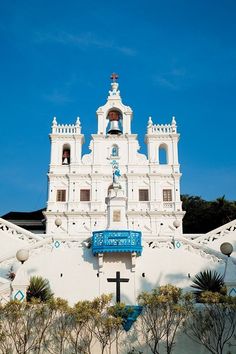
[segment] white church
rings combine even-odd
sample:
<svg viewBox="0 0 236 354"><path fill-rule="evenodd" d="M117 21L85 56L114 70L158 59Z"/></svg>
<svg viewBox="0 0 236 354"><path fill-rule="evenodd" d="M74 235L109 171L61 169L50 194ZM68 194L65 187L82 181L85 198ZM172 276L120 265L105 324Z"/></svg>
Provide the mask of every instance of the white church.
<svg viewBox="0 0 236 354"><path fill-rule="evenodd" d="M97 132L91 135L91 140L89 145L90 153L83 155L82 148L84 141L80 119L70 125L61 124L54 117L50 136L51 153L48 177L48 199L45 213L46 233L42 234L31 232L4 219L0 218L0 302L4 303L10 299L24 300L31 275L39 275L48 279L55 296L65 298L71 304L84 299L90 300L102 294L113 293L114 302L121 301L134 306L137 302L137 295L144 290L150 290L158 285L172 284L189 291L193 278L198 272L212 268L223 274L230 295L236 295L236 278L235 251L228 257L220 252L220 245L225 242L230 242L236 252L236 220L206 234L183 234L182 228L183 212L180 197L180 181L181 175L178 154L179 135L175 118L166 124L157 124L149 116L145 138L147 146L147 156L139 153L140 146L135 129L135 117L131 108L122 102L116 75L114 73L106 103L97 109ZM12 282L8 276L13 271L16 275ZM21 264L16 258L17 251Z"/></svg>

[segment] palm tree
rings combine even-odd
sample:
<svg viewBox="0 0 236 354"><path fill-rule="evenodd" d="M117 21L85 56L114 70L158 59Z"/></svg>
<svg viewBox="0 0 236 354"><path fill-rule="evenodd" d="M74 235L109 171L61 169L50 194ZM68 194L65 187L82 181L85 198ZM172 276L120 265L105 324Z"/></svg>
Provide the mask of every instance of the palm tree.
<svg viewBox="0 0 236 354"><path fill-rule="evenodd" d="M207 270L201 272L197 274L193 280L193 285L190 286L195 289L197 290L193 292L196 296L196 298L199 302L202 293L206 291L215 292L222 293L220 294L225 294L226 291L223 276L215 271Z"/></svg>
<svg viewBox="0 0 236 354"><path fill-rule="evenodd" d="M236 211L234 203L225 199L225 198L224 194L223 196L218 198L214 201L211 204L212 210L215 216L214 218L216 225L215 227L218 227L235 219L236 215Z"/></svg>
<svg viewBox="0 0 236 354"><path fill-rule="evenodd" d="M202 199L201 197L188 195L182 195L181 197L183 210L187 212L183 220L183 229L184 233L205 233L233 220L236 219L236 202L234 201L225 200L225 196L220 197L213 201L207 201Z"/></svg>
<svg viewBox="0 0 236 354"><path fill-rule="evenodd" d="M198 196L182 195L181 197L183 210L187 212L183 220L183 229L184 233L205 233L209 231L210 231L211 227L209 229L209 203Z"/></svg>
<svg viewBox="0 0 236 354"><path fill-rule="evenodd" d="M34 298L38 299L43 302L49 301L53 296L53 294L50 287L49 281L40 276L32 276L30 280L30 284L27 290L27 297L26 295L27 301L31 301L32 298Z"/></svg>

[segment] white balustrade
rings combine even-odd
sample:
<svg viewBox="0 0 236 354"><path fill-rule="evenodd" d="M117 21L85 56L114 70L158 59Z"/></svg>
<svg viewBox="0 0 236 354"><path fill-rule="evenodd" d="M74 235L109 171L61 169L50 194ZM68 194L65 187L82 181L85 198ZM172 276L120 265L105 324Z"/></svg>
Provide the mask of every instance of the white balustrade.
<svg viewBox="0 0 236 354"><path fill-rule="evenodd" d="M205 244L206 244L213 241L223 237L232 233L236 233L236 219L215 229L195 239L198 243Z"/></svg>
<svg viewBox="0 0 236 354"><path fill-rule="evenodd" d="M14 237L15 237L21 240L26 240L30 243L34 243L36 241L42 240L42 238L33 233L22 228L4 219L0 218L0 232L2 231L5 233L7 233Z"/></svg>
<svg viewBox="0 0 236 354"><path fill-rule="evenodd" d="M225 256L222 253L208 247L204 245L201 245L192 240L187 239L184 237L180 236L176 236L175 238L168 236L162 237L164 236L159 236L154 242L154 239L149 237L145 239L144 237L143 241L147 241L145 247L150 247L150 241L152 241L151 247L154 248L160 248L179 249L183 249L194 254L197 254L204 258L216 263L221 262L222 264L225 260Z"/></svg>
<svg viewBox="0 0 236 354"><path fill-rule="evenodd" d="M63 124L59 125L54 125L52 128L52 133L55 134L69 134L67 135L80 134L81 132L81 127L79 125L67 124Z"/></svg>
<svg viewBox="0 0 236 354"><path fill-rule="evenodd" d="M174 202L163 202L163 210L173 210L174 208Z"/></svg>
<svg viewBox="0 0 236 354"><path fill-rule="evenodd" d="M175 126L168 124L153 124L148 127L148 133L151 134L169 134L176 133L176 126Z"/></svg>

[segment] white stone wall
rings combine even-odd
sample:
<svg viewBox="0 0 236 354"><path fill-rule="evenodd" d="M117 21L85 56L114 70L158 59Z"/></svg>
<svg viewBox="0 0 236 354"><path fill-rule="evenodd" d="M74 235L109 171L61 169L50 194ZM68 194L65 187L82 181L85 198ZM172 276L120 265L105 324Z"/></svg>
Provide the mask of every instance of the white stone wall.
<svg viewBox="0 0 236 354"><path fill-rule="evenodd" d="M162 242L148 241L143 242L143 254L135 259L135 264L132 264L132 257L130 253L104 253L102 267L99 268L98 256L93 256L91 248L87 248L85 243L77 240L66 241L57 234L50 244L40 249L31 250L29 259L25 264L18 269L16 280L21 277L21 272L26 272L29 278L34 275L39 275L48 279L55 295L67 299L72 304L80 300L91 299L102 294L112 293L114 295L113 300L115 303L116 284L108 282L106 278L115 278L117 270L121 277L129 279L129 283L121 283L121 300L127 304L135 304L137 297L140 292L145 290L149 291L155 287L171 283L186 290L191 290L190 286L192 282L192 278L199 272L206 269L214 269L223 274L224 272L225 264L223 260L215 255L203 252L201 248L195 248L179 238L180 245L173 247L172 243L166 239Z"/></svg>

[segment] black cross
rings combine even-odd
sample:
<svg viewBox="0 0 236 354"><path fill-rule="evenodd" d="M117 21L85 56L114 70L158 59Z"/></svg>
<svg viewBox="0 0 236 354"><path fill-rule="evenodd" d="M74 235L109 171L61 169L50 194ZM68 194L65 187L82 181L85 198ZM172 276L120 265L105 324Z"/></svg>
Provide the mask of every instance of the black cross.
<svg viewBox="0 0 236 354"><path fill-rule="evenodd" d="M120 301L120 283L123 282L129 282L129 279L125 278L120 278L120 273L118 270L116 273L116 278L107 278L107 281L110 282L115 282L116 284L116 302L119 303Z"/></svg>

